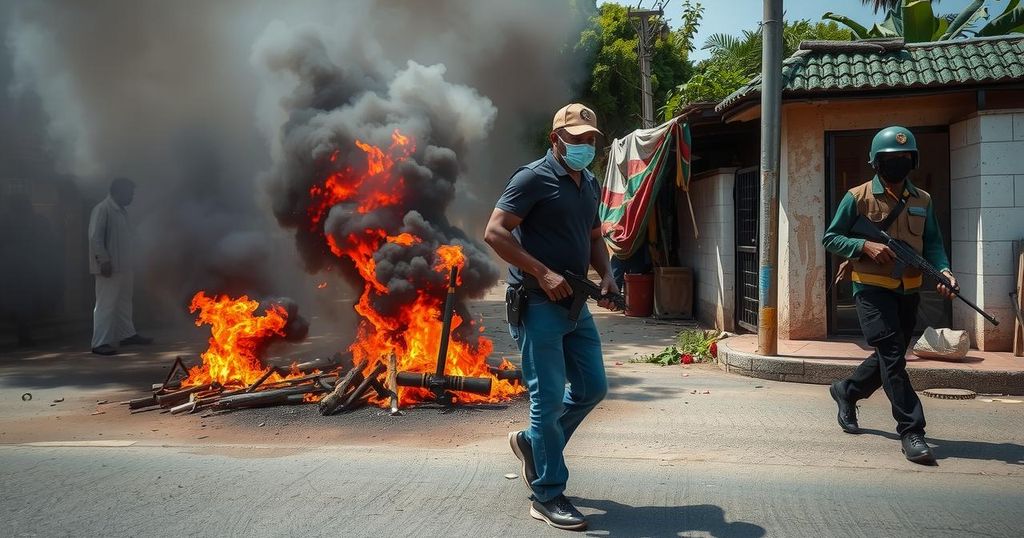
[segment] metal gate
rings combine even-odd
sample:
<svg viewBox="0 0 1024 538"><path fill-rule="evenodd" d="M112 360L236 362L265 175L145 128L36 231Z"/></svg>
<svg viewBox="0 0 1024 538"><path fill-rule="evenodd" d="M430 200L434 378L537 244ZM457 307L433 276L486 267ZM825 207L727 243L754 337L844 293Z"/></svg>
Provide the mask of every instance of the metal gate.
<svg viewBox="0 0 1024 538"><path fill-rule="evenodd" d="M735 312L737 325L752 332L757 332L759 307L758 296L758 248L759 226L758 212L759 208L759 167L752 167L738 170L735 175L734 191L735 201L736 281L736 307Z"/></svg>

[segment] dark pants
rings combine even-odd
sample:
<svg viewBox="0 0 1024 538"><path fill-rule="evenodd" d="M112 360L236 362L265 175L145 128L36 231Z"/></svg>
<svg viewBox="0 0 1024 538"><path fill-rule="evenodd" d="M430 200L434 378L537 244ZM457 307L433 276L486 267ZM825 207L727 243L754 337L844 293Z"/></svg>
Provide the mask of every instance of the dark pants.
<svg viewBox="0 0 1024 538"><path fill-rule="evenodd" d="M912 432L923 433L926 425L922 405L911 384L906 368L906 354L915 324L920 300L918 293L904 294L878 288L869 288L858 293L855 299L859 320L867 343L876 351L860 365L848 379L841 383L841 388L847 398L853 401L867 398L879 388L883 388L892 406L892 414L897 423L897 432L900 436Z"/></svg>

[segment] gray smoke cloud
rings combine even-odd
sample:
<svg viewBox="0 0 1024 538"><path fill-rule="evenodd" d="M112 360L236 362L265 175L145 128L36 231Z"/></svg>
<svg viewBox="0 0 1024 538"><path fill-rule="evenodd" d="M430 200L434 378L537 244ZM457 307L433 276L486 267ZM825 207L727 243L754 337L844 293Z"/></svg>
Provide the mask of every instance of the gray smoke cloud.
<svg viewBox="0 0 1024 538"><path fill-rule="evenodd" d="M358 32L346 35L340 43L330 34L311 28L291 29L274 24L257 45L253 60L266 66L271 74L290 78L296 83L291 93L282 100L289 112L276 143L281 149L267 180L275 215L282 224L295 229L297 243L307 267L314 272L338 261L356 284L362 282L353 266L331 252L325 241L325 232L345 251L357 248L367 230L382 230L392 236L408 232L423 241L410 247L387 243L374 254L377 280L388 285L389 294L377 297L377 308L386 310L415 301L417 290L444 288L444 275L432 269L436 262L434 252L440 245L460 244L468 260L462 293L471 296L480 296L497 281L498 271L482 247L448 221L446 213L455 197L455 184L463 168L458 158L474 143L483 140L490 130L497 112L492 102L470 87L447 82L443 65L424 66L412 61L396 71L383 57L373 41ZM355 144L358 140L387 150L396 131L411 138L418 148L412 156L397 163L393 175L361 179L367 172L367 154ZM308 227L310 208L318 202L308 193L333 173L342 175L341 183L358 190L346 203L334 206L321 227ZM397 193L400 201L367 211L357 211L357 206L382 191ZM327 57L328 50L342 51L337 58Z"/></svg>
<svg viewBox="0 0 1024 538"><path fill-rule="evenodd" d="M323 244L301 232L293 248L293 220L311 181L321 178L328 147L342 151L344 162L357 162L362 154L351 144L356 138L386 147L396 127L416 138L417 152L400 167L408 182L408 197L394 214L350 216L342 207L332 211L324 224L336 237L372 218L383 221L389 230L419 232L425 242L408 250L386 245L378 254L380 272L400 297L404 284L423 276L427 250L443 242L463 245L477 274L466 275L467 291L476 294L497 277L487 251L475 240L496 196L515 167L534 159L526 133L566 101L583 74L563 51L576 37L585 20L575 2L442 0L429 2L308 0L284 3L267 0L91 1L16 1L7 11L5 46L13 76L8 89L17 97L38 99L49 144L39 148L57 172L73 176L86 196L98 200L112 176L128 176L140 184L132 211L140 230L141 281L154 310L177 309L197 289L265 296L286 294L305 301L314 281L302 274L324 268Z"/></svg>

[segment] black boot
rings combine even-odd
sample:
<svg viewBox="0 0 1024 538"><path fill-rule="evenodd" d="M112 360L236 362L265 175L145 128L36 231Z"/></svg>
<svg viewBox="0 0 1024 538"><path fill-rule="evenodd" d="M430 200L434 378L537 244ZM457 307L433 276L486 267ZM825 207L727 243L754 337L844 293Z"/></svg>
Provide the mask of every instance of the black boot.
<svg viewBox="0 0 1024 538"><path fill-rule="evenodd" d="M584 517L564 495L560 495L549 501L543 503L533 499L529 513L536 519L546 522L553 527L565 530L572 530L581 531L587 529L587 523Z"/></svg>
<svg viewBox="0 0 1024 538"><path fill-rule="evenodd" d="M832 383L830 390L830 394L837 404L838 408L838 422L842 429L847 433L856 434L860 432L856 414L856 405L852 402L844 397L840 387L840 380Z"/></svg>
<svg viewBox="0 0 1024 538"><path fill-rule="evenodd" d="M912 462L924 465L932 465L936 464L934 455L925 440L923 434L915 432L904 434L901 439L902 447L902 451L908 460Z"/></svg>
<svg viewBox="0 0 1024 538"><path fill-rule="evenodd" d="M526 485L532 489L531 483L536 480L537 474L533 458L532 446L526 436L525 431L518 431L514 432L510 432L508 437L511 448L516 457L522 462L522 471L521 475L526 483Z"/></svg>

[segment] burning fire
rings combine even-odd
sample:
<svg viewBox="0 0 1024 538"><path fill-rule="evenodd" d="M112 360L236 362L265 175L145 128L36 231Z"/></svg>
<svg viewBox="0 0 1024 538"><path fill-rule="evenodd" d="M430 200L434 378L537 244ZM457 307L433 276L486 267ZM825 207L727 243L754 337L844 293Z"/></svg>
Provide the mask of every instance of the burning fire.
<svg viewBox="0 0 1024 538"><path fill-rule="evenodd" d="M223 386L251 385L267 371L258 356L273 337L284 337L284 328L287 322L287 313L280 305L270 306L263 315L254 315L260 303L243 295L237 299L232 299L227 296L210 297L200 290L191 300L190 313L200 312L195 322L197 326L207 324L211 326L211 335L208 348L201 356L203 364L190 369L188 378L182 382L183 386L201 385L215 382ZM274 373L265 381L269 383L285 380L281 375Z"/></svg>
<svg viewBox="0 0 1024 538"><path fill-rule="evenodd" d="M365 167L354 168L350 165L329 173L322 182L309 189L308 223L312 231L322 234L326 245L335 256L352 262L364 283L363 290L355 308L361 319L355 342L350 347L355 362L368 371L376 361L386 361L391 354L397 356L399 371L435 372L442 331L441 320L445 289L421 289L412 303L405 305L395 315L387 315L373 308L374 298L388 295L388 287L377 279L374 255L386 242L406 248L422 243L423 239L409 233L391 234L388 230L372 228L340 238L324 233L323 222L332 207L343 203L362 213L403 203L404 179L395 170L395 165L413 154L415 147L411 139L395 130L388 151L358 140L354 143L365 155ZM446 368L447 375L492 378L492 391L488 397L456 392L459 402L492 402L507 399L524 391L523 387L496 378L487 367L486 359L493 350L493 342L478 334L484 329L459 331L465 324L473 328L474 322L454 314ZM453 267L459 267L460 276L467 262L461 247L454 245L439 245L434 252L433 269L446 276ZM406 404L432 399L431 393L426 389L400 388L400 402ZM328 158L330 163L336 163L340 152L336 151ZM470 335L467 340L458 338L457 333ZM506 360L502 367L510 367Z"/></svg>

